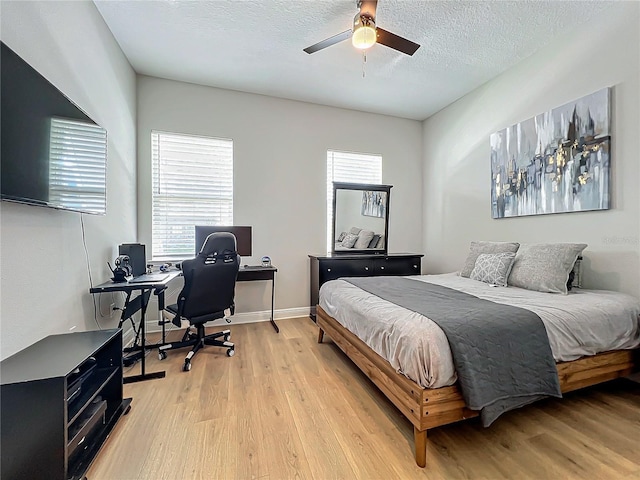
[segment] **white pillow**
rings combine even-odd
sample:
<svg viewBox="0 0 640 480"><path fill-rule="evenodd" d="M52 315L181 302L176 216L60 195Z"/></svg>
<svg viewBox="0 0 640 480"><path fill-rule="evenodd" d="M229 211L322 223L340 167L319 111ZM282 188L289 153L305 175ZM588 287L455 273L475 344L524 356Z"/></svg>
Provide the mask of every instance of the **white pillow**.
<svg viewBox="0 0 640 480"><path fill-rule="evenodd" d="M355 242L354 247L356 249L367 249L369 246L369 244L373 238L375 232L368 230L361 230L358 235L357 241Z"/></svg>
<svg viewBox="0 0 640 480"><path fill-rule="evenodd" d="M475 280L494 285L507 286L507 281L513 265L516 254L512 252L502 252L504 253L485 254L481 254L477 257L475 265L471 273L470 278Z"/></svg>

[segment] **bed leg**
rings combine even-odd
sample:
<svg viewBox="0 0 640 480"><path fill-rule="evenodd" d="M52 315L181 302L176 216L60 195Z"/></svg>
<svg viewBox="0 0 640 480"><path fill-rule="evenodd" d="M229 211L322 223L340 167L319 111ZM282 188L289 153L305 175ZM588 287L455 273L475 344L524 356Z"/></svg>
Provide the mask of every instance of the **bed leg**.
<svg viewBox="0 0 640 480"><path fill-rule="evenodd" d="M415 460L418 466L424 468L426 465L427 433L427 430L418 430L414 425Z"/></svg>
<svg viewBox="0 0 640 480"><path fill-rule="evenodd" d="M321 328L319 328L318 339L317 338L317 343L321 343L323 342L324 332Z"/></svg>

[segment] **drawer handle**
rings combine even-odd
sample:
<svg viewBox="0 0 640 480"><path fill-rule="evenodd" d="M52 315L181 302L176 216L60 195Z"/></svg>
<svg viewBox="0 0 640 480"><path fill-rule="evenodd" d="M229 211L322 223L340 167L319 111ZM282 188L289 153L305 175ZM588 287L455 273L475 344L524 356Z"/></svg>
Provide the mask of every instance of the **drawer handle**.
<svg viewBox="0 0 640 480"><path fill-rule="evenodd" d="M386 268L383 266L381 266L381 270L384 270Z"/></svg>
<svg viewBox="0 0 640 480"><path fill-rule="evenodd" d="M365 270L367 270L368 272L369 268L368 266L367 266L365 266Z"/></svg>
<svg viewBox="0 0 640 480"><path fill-rule="evenodd" d="M327 268L327 272L331 272L331 268Z"/></svg>
<svg viewBox="0 0 640 480"><path fill-rule="evenodd" d="M418 265L415 265L413 266L415 270L416 269L418 268Z"/></svg>

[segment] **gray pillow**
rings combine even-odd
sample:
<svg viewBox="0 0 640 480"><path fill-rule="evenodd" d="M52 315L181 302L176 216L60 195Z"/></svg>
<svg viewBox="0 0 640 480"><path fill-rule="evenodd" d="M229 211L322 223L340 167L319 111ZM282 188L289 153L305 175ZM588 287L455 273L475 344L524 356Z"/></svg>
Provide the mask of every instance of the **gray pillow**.
<svg viewBox="0 0 640 480"><path fill-rule="evenodd" d="M361 229L362 228L356 227L351 227L351 229L349 231L350 234L357 235L360 233Z"/></svg>
<svg viewBox="0 0 640 480"><path fill-rule="evenodd" d="M377 246L380 240L381 236L378 234L374 234L374 235L368 247L369 248L377 248Z"/></svg>
<svg viewBox="0 0 640 480"><path fill-rule="evenodd" d="M342 242L342 241L346 235L346 232L341 232L337 240L338 242Z"/></svg>
<svg viewBox="0 0 640 480"><path fill-rule="evenodd" d="M507 286L507 281L513 265L516 254L512 252L503 252L505 253L487 254L480 254L477 258L474 268L471 273L470 278L475 280L494 285Z"/></svg>
<svg viewBox="0 0 640 480"><path fill-rule="evenodd" d="M569 276L578 257L587 246L587 244L561 243L555 244L522 244L518 251L507 284L536 291L568 294L567 284Z"/></svg>
<svg viewBox="0 0 640 480"><path fill-rule="evenodd" d="M485 253L515 253L518 251L519 243L503 242L473 241L470 245L470 250L464 265L460 273L460 276L468 278L474 268L478 255Z"/></svg>
<svg viewBox="0 0 640 480"><path fill-rule="evenodd" d="M341 243L342 246L348 248L353 248L355 243L357 240L358 236L350 233L346 235L345 236Z"/></svg>
<svg viewBox="0 0 640 480"><path fill-rule="evenodd" d="M358 235L357 241L355 242L354 247L356 249L367 249L374 235L374 232L369 230L361 230Z"/></svg>

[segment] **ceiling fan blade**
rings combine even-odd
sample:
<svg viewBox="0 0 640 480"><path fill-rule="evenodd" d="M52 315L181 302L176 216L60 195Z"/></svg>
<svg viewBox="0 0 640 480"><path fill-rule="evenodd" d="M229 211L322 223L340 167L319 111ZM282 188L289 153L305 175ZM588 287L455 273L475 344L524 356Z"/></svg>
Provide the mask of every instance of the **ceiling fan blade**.
<svg viewBox="0 0 640 480"><path fill-rule="evenodd" d="M352 34L352 30L350 29L326 39L304 49L302 50L309 54L316 52L320 50L328 47L345 40L351 38Z"/></svg>
<svg viewBox="0 0 640 480"><path fill-rule="evenodd" d="M377 43L381 44L406 54L411 56L416 52L420 45L402 37L377 27L376 29L377 37Z"/></svg>

